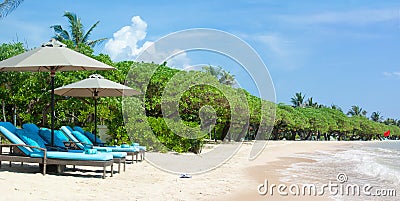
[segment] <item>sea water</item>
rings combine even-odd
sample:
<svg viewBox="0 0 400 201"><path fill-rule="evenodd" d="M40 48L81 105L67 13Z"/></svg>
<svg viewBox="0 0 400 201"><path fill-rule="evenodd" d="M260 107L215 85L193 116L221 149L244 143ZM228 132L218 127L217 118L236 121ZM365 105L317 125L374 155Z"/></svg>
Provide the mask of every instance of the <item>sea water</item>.
<svg viewBox="0 0 400 201"><path fill-rule="evenodd" d="M342 187L342 193L335 191L331 193L326 189L324 194L336 200L400 200L400 141L389 141L358 143L344 146L334 151L317 151L311 154L296 154L295 157L309 159L316 162L304 162L292 164L290 167L281 171L283 176L282 181L292 184L314 184L319 191L323 185L331 183L338 185L338 188ZM355 186L362 191L358 194L348 189Z"/></svg>

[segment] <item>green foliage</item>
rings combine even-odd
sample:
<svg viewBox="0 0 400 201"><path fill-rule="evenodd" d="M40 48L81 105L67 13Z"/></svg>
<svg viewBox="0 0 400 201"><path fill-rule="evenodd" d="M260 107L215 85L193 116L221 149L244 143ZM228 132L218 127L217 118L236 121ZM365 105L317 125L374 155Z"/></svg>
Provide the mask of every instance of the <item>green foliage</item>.
<svg viewBox="0 0 400 201"><path fill-rule="evenodd" d="M109 128L110 144L118 144L136 142L146 146L149 150L185 152L190 151L197 153L201 151L203 140L211 131L215 132L214 138L220 140L241 140L251 129L252 135L248 135L246 139L255 139L255 133L258 139L273 139L306 140L315 139L328 140L332 138L343 140L368 140L378 138L386 131L391 130L392 135L398 135L400 131L397 120L389 119L384 121L387 125L367 119L364 110L358 107L351 110L357 114L350 117L343 113L337 106L330 108L317 105L311 98L304 102L304 95L298 92L292 101L297 107L281 104L276 104L259 98L242 89L237 89L222 83L219 79L209 73L194 71L183 71L152 63L145 63L126 61L114 63L107 54L93 55L93 50L89 45L81 43L76 46L71 40L64 40L67 46L95 59L115 67L115 71L92 71L56 72L55 86L60 87L86 78L90 75L96 73L116 82L127 85L143 93L142 94L127 98L104 98L98 99L98 122L105 125ZM11 72L0 72L0 92L3 111L2 116L3 121L12 121L15 113L18 126L29 121L40 126L50 127L50 78L49 73ZM55 127L58 128L63 125L79 125L90 131L94 131L94 104L93 99L56 96L56 118ZM0 58L5 59L26 51L21 43L0 45ZM269 136L271 130L273 135Z"/></svg>
<svg viewBox="0 0 400 201"><path fill-rule="evenodd" d="M89 40L89 37L94 29L96 28L100 21L98 21L90 27L88 31L85 33L84 27L82 23L81 24L81 19L74 13L73 13L66 11L63 16L67 18L68 20L69 26L69 30L65 30L61 25L54 25L50 27L54 29L55 34L55 38L60 41L71 41L76 48L78 48L82 44L92 47L106 40L108 38L104 38L93 40Z"/></svg>

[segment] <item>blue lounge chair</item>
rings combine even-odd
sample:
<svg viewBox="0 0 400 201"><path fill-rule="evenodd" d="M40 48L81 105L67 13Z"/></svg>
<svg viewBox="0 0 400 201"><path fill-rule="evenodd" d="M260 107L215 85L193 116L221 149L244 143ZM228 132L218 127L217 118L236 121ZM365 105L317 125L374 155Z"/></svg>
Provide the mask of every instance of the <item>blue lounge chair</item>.
<svg viewBox="0 0 400 201"><path fill-rule="evenodd" d="M65 151L77 153L83 153L86 149L90 149L92 147L88 146L85 146L80 143L77 143L69 140L69 139L62 131L58 130L54 130L54 146L60 151ZM50 144L51 140L51 133L49 129L45 128L41 128L41 129L35 124L29 123L25 123L22 127L27 130L33 133L38 133L38 137L39 136L48 144ZM121 165L122 162L123 166L123 171L127 170L126 169L126 159L127 153L123 152L112 152L111 153L111 150L102 149L104 150L99 150L97 151L104 152L110 152L113 156L113 161L118 164L118 173L120 173ZM69 146L65 146L66 143Z"/></svg>
<svg viewBox="0 0 400 201"><path fill-rule="evenodd" d="M138 161L138 155L140 151L137 147L133 147L129 146L130 147L116 146L105 146L107 147L94 146L92 142L84 135L78 131L74 131L71 127L67 126L62 126L60 129L71 141L76 142L77 146L83 147L86 145L91 146L91 148L101 151L106 150L110 150L113 152L126 152L127 154L132 156L132 161L134 161L134 157L136 162Z"/></svg>
<svg viewBox="0 0 400 201"><path fill-rule="evenodd" d="M96 138L96 143L100 145L101 146L105 146L105 143L100 139L92 133L91 133L87 131L83 130L83 128L79 126L74 126L73 129L74 130L79 132L83 134L93 143L94 143L94 139ZM141 155L141 160L143 160L145 155L146 149L146 147L145 146L141 146L137 143L132 143L132 145L127 145L117 146L120 148L124 148L135 147L139 149L140 157ZM69 130L71 130L70 127L66 126Z"/></svg>
<svg viewBox="0 0 400 201"><path fill-rule="evenodd" d="M113 176L113 159L112 154L106 153L95 153L95 151L83 153L57 152L59 151L47 151L43 144L37 142L33 139L29 137L25 130L13 130L11 127L10 129L19 134L15 134L6 128L0 125L0 132L6 139L13 144L0 144L0 167L1 165L1 161L9 161L11 166L11 162L19 162L38 163L39 165L43 165L43 170L42 174L45 175L46 173L46 165L73 165L103 167L103 173L102 178L105 178L106 174L106 168L111 165L111 176ZM10 151L7 153L3 153L2 147L10 147ZM22 139L18 137L18 135L23 136Z"/></svg>

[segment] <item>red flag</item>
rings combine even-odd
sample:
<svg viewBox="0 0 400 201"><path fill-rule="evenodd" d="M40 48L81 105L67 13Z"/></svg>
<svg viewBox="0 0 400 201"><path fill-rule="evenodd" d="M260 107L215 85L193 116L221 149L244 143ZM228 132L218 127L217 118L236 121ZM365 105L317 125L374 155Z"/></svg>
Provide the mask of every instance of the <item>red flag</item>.
<svg viewBox="0 0 400 201"><path fill-rule="evenodd" d="M385 132L384 133L384 137L388 137L390 134L390 130L389 130Z"/></svg>

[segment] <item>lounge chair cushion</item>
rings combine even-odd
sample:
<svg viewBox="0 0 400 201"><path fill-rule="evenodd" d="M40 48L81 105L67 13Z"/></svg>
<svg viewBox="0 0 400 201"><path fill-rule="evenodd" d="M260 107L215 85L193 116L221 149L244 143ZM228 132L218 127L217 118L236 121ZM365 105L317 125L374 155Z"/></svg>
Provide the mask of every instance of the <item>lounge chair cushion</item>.
<svg viewBox="0 0 400 201"><path fill-rule="evenodd" d="M110 152L113 156L113 158L123 158L127 156L127 153L125 152Z"/></svg>
<svg viewBox="0 0 400 201"><path fill-rule="evenodd" d="M73 128L69 126L64 126L71 132L75 130L71 129Z"/></svg>
<svg viewBox="0 0 400 201"><path fill-rule="evenodd" d="M76 131L72 131L71 133L75 136L78 141L88 145L93 145L93 144L85 135L80 132Z"/></svg>
<svg viewBox="0 0 400 201"><path fill-rule="evenodd" d="M36 146L42 148L46 148L45 144L47 143L38 135L33 133L28 130L24 129L17 129L16 134L19 138L23 140L27 145Z"/></svg>
<svg viewBox="0 0 400 201"><path fill-rule="evenodd" d="M2 126L0 126L0 131L11 143L16 144L27 144L19 138L13 133L12 134L9 130ZM29 155L29 154L34 151L31 148L27 147L22 147L22 146L18 148L25 153L23 154Z"/></svg>
<svg viewBox="0 0 400 201"><path fill-rule="evenodd" d="M36 141L29 137L24 135L21 135L20 137L22 140L23 141L28 145L36 147L41 147ZM40 150L35 148L31 148L33 149L33 151L37 152L42 150Z"/></svg>
<svg viewBox="0 0 400 201"><path fill-rule="evenodd" d="M40 129L39 132L39 136L45 140L46 142L46 144L50 145L51 143L51 131L47 129ZM54 130L54 144L55 146L65 148L65 146L63 142L58 136L56 133L57 132L61 132L59 131Z"/></svg>
<svg viewBox="0 0 400 201"><path fill-rule="evenodd" d="M14 125L9 122L0 122L0 126L4 127L6 129L12 133L16 134L15 133L17 129Z"/></svg>
<svg viewBox="0 0 400 201"><path fill-rule="evenodd" d="M79 126L74 126L73 128L74 130L79 132L83 134L93 143L96 141L96 143L102 144L106 144L99 138L97 136L95 141L95 135L89 132L83 130L83 128Z"/></svg>
<svg viewBox="0 0 400 201"><path fill-rule="evenodd" d="M101 152L112 152L112 148L105 147L101 147L95 146L97 147L92 147L94 148Z"/></svg>
<svg viewBox="0 0 400 201"><path fill-rule="evenodd" d="M112 152L138 152L139 150L139 148L135 147L123 148L119 146L107 146L107 148L112 150ZM96 149L100 149L103 147L99 147L98 148L97 146L92 148Z"/></svg>
<svg viewBox="0 0 400 201"><path fill-rule="evenodd" d="M57 136L62 142L66 142L70 141L68 137L60 130L55 130L54 132L56 137Z"/></svg>
<svg viewBox="0 0 400 201"><path fill-rule="evenodd" d="M85 131L84 131L82 127L78 126L74 126L73 128L74 130L79 132L83 134L84 134Z"/></svg>
<svg viewBox="0 0 400 201"><path fill-rule="evenodd" d="M113 155L109 153L108 153L86 154L82 152L81 153L67 152L48 151L47 154L47 158L52 159L74 160L81 160L94 161L92 160L99 161L106 161L111 160L113 159ZM43 152L34 152L30 154L31 157L38 158L43 158Z"/></svg>
<svg viewBox="0 0 400 201"><path fill-rule="evenodd" d="M96 138L96 143L103 144L105 144L100 138L96 137L95 136L93 133L86 131L85 130L84 135L90 139L94 144Z"/></svg>
<svg viewBox="0 0 400 201"><path fill-rule="evenodd" d="M63 131L70 140L75 142L79 142L78 138L77 140L76 138L72 133L72 132L68 127L70 126L63 126L59 129L61 129L61 131Z"/></svg>
<svg viewBox="0 0 400 201"><path fill-rule="evenodd" d="M83 153L88 154L97 154L98 153L96 149L87 149L83 151L85 152Z"/></svg>
<svg viewBox="0 0 400 201"><path fill-rule="evenodd" d="M26 123L22 125L22 128L32 132L38 134L40 129L36 124L30 123Z"/></svg>

